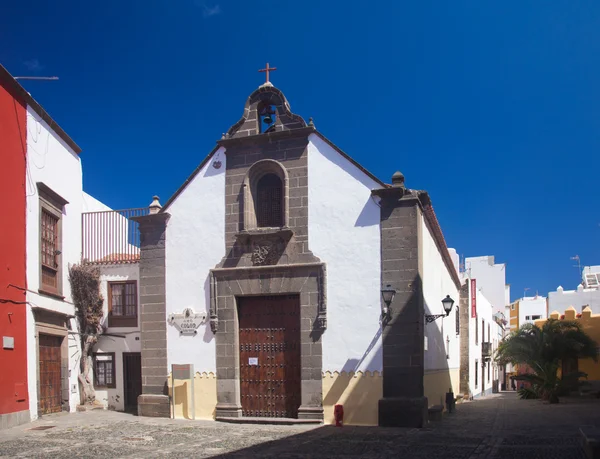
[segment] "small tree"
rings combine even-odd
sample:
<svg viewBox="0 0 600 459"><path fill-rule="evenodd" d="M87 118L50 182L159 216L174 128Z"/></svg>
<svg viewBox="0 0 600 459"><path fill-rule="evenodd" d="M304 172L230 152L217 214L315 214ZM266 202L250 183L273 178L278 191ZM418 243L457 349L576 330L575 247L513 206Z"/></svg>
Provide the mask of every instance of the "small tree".
<svg viewBox="0 0 600 459"><path fill-rule="evenodd" d="M103 298L100 292L100 271L97 267L74 264L69 269L69 280L78 323L81 349L80 371L78 377L82 404L92 404L95 400L95 391L90 377L91 363L90 354L103 331L101 321L103 314Z"/></svg>
<svg viewBox="0 0 600 459"><path fill-rule="evenodd" d="M578 371L558 376L558 370L564 362L571 359L590 358L597 360L596 344L583 330L578 322L564 320L548 319L541 328L531 324L524 324L499 345L497 352L496 360L501 364L511 363L516 364L526 364L533 373L517 375L514 379L528 382L532 384L532 388L519 391L521 398L539 397L552 403L559 403L558 395L566 388L573 386L573 382L577 382L579 378L588 375Z"/></svg>

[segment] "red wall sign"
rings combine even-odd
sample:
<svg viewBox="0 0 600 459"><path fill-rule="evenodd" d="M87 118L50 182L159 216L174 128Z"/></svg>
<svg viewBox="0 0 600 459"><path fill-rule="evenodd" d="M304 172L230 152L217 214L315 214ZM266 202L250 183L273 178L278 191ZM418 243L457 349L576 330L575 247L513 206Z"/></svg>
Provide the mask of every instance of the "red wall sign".
<svg viewBox="0 0 600 459"><path fill-rule="evenodd" d="M471 315L472 319L477 317L476 302L476 279L472 279L471 282Z"/></svg>

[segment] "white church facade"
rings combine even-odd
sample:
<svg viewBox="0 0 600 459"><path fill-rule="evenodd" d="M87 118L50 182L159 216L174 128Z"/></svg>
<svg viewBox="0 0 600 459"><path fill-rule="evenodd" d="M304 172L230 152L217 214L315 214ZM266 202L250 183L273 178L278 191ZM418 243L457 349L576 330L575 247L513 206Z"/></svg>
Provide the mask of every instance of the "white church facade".
<svg viewBox="0 0 600 459"><path fill-rule="evenodd" d="M123 246L87 259L101 265L106 317L104 333L95 349L98 399L113 410L137 409L140 415L242 421L246 418L281 418L332 423L335 405L343 405L345 424L423 426L432 405L443 405L447 392L459 393L460 343L458 320L459 279L457 254L447 247L427 193L406 188L403 175L395 173L391 184L383 183L325 138L313 125L292 112L284 94L268 82L249 95L242 118L234 124L181 187L161 208L156 198L149 212L134 216L124 214L126 231L139 228L139 245L126 238ZM192 369L193 385L170 372L175 364ZM448 296L457 302L447 315L440 301ZM391 301L383 301L382 290L395 292Z"/></svg>

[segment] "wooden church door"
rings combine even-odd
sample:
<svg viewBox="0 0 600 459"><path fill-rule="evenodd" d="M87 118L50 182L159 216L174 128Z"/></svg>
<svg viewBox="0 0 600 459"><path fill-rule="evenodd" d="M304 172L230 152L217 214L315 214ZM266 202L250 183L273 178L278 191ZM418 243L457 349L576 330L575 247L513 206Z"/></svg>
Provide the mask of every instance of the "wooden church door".
<svg viewBox="0 0 600 459"><path fill-rule="evenodd" d="M240 391L243 416L254 417L264 417L297 418L301 401L300 326L300 303L298 294L285 296L251 297L238 298L240 366Z"/></svg>

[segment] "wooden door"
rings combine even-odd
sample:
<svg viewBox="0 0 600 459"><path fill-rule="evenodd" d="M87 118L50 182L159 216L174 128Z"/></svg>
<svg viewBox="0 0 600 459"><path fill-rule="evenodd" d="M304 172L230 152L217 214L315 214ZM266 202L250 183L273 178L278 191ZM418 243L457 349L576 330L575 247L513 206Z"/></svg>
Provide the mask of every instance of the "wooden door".
<svg viewBox="0 0 600 459"><path fill-rule="evenodd" d="M137 413L137 401L138 397L142 392L141 361L141 353L123 353L123 364L124 386L124 399L125 411Z"/></svg>
<svg viewBox="0 0 600 459"><path fill-rule="evenodd" d="M39 334L39 389L40 393L39 402L40 410L41 414L46 414L60 412L62 409L62 399L61 394L62 390L61 383L61 346L63 337L49 335Z"/></svg>
<svg viewBox="0 0 600 459"><path fill-rule="evenodd" d="M289 296L245 297L238 299L240 362L240 391L243 416L254 417L265 417L296 418L301 401L300 326L300 304L298 294Z"/></svg>

